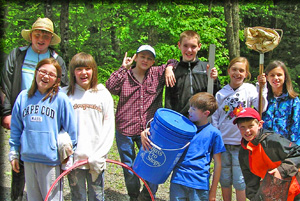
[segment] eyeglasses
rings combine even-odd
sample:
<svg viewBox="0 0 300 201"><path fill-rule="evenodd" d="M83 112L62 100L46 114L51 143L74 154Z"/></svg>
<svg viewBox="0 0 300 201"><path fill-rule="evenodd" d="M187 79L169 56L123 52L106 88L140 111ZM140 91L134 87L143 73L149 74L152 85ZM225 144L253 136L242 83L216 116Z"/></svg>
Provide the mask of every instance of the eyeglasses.
<svg viewBox="0 0 300 201"><path fill-rule="evenodd" d="M46 72L48 71L41 69L43 70L39 70L37 71L41 74L40 75L44 76L47 75L51 78L53 78L53 79L57 77L57 75L51 72Z"/></svg>

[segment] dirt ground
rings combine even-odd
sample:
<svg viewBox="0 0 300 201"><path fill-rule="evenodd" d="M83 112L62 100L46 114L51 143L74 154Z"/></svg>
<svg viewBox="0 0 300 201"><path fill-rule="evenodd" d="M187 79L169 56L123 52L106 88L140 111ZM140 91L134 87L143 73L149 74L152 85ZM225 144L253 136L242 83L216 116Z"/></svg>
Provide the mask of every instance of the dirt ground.
<svg viewBox="0 0 300 201"><path fill-rule="evenodd" d="M125 201L129 200L125 186L122 169L121 167L111 163L107 163L107 168L105 174L105 199L108 201ZM11 172L11 167L8 158L9 147L8 142L10 132L0 126L0 159L0 171L1 175L0 186L0 200L10 201L10 194ZM169 201L169 179L163 184L159 185L158 191L156 195L156 201ZM68 201L72 199L70 199L70 191L66 177L64 177L64 200ZM118 154L116 150L116 145L114 144L108 156L108 158L113 160L120 161ZM221 200L221 191L219 187L217 194L217 200ZM26 186L25 188L23 201L26 201ZM235 195L233 195L233 201L235 201Z"/></svg>

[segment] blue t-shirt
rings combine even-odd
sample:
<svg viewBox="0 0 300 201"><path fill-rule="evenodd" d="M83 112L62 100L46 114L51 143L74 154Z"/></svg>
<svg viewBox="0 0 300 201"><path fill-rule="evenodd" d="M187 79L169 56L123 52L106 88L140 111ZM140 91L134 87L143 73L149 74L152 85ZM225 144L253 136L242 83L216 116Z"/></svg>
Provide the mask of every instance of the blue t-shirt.
<svg viewBox="0 0 300 201"><path fill-rule="evenodd" d="M39 54L33 51L32 47L30 46L27 51L26 54L22 68L22 77L21 90L29 89L31 87L32 81L34 77L34 73L36 68L37 63L43 59L48 58L50 57L50 53L49 49L46 53L42 54Z"/></svg>
<svg viewBox="0 0 300 201"><path fill-rule="evenodd" d="M203 126L197 127L198 129L197 133L192 140L189 146L180 159L176 165L173 171L171 182L186 186L191 188L205 190L209 190L210 165L213 155L218 153L225 152L225 148L220 131L209 123Z"/></svg>

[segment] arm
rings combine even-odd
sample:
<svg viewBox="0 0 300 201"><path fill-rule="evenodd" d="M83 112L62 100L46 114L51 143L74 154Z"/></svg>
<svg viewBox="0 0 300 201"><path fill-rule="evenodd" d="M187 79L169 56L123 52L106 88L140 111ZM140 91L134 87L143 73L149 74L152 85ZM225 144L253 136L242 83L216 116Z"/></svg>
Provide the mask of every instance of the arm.
<svg viewBox="0 0 300 201"><path fill-rule="evenodd" d="M122 65L117 71L113 72L109 78L106 82L106 87L110 92L111 94L115 95L119 95L121 91L122 87L127 75L127 70L129 70L136 56L136 54L132 57L134 58L127 57L127 52L126 52L123 60Z"/></svg>
<svg viewBox="0 0 300 201"><path fill-rule="evenodd" d="M165 75L166 85L168 87L174 87L176 82L175 74L174 73L174 69L175 69L178 62L178 61L174 59L170 59L169 61L168 59L167 67L165 71Z"/></svg>
<svg viewBox="0 0 300 201"><path fill-rule="evenodd" d="M2 118L1 123L4 128L9 129L11 128L11 117L12 107L11 103L12 95L12 85L14 72L16 64L15 62L16 58L16 56L17 48L15 48L8 56L5 61L4 65L1 71L1 87L5 96L2 107Z"/></svg>
<svg viewBox="0 0 300 201"><path fill-rule="evenodd" d="M300 100L297 96L292 102L293 103L292 107L291 122L290 129L293 134L296 135L296 140L298 140L297 145L300 145Z"/></svg>
<svg viewBox="0 0 300 201"><path fill-rule="evenodd" d="M19 104L18 98L15 105L14 104L12 119L12 128L9 141L10 149L9 156L9 160L11 164L12 168L15 172L19 173L19 154L20 156L19 150L21 145L20 141L21 135L24 129L22 120L20 115L19 114L20 102Z"/></svg>
<svg viewBox="0 0 300 201"><path fill-rule="evenodd" d="M64 101L64 102L61 107L61 124L63 128L69 135L71 139L73 148L73 150L74 152L77 146L77 127L75 117L75 113L73 107L66 94L62 94L65 96Z"/></svg>
<svg viewBox="0 0 300 201"><path fill-rule="evenodd" d="M91 156L89 156L88 160L90 167L90 171L95 173L97 176L104 168L105 170L105 163L107 155L113 144L114 139L115 127L114 107L114 103L111 95L106 88L103 95L105 99L103 106L103 114L102 112L103 118L102 123L98 124L102 126L101 131L102 132L98 134L101 136L101 140L96 147L93 148L94 152Z"/></svg>
<svg viewBox="0 0 300 201"><path fill-rule="evenodd" d="M248 151L244 150L241 149L239 153L239 161L240 165L244 178L246 185L246 197L251 200L256 194L260 186L260 182L261 178L255 175L250 171L249 164L249 159L246 155L248 154Z"/></svg>
<svg viewBox="0 0 300 201"><path fill-rule="evenodd" d="M214 162L214 166L213 179L211 183L211 185L209 193L209 200L212 201L216 200L216 198L217 186L220 178L221 172L221 153L218 153L213 155Z"/></svg>

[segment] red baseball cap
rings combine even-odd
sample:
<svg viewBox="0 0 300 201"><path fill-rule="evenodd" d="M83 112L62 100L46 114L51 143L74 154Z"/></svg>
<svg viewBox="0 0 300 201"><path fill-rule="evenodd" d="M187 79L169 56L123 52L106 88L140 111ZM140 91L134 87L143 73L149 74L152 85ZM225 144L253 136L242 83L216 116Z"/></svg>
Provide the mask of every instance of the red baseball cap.
<svg viewBox="0 0 300 201"><path fill-rule="evenodd" d="M251 108L243 108L243 110L241 110L235 119L234 118L233 124L236 124L237 119L240 118L253 118L258 120L259 122L261 119L261 118L259 114L255 109Z"/></svg>

